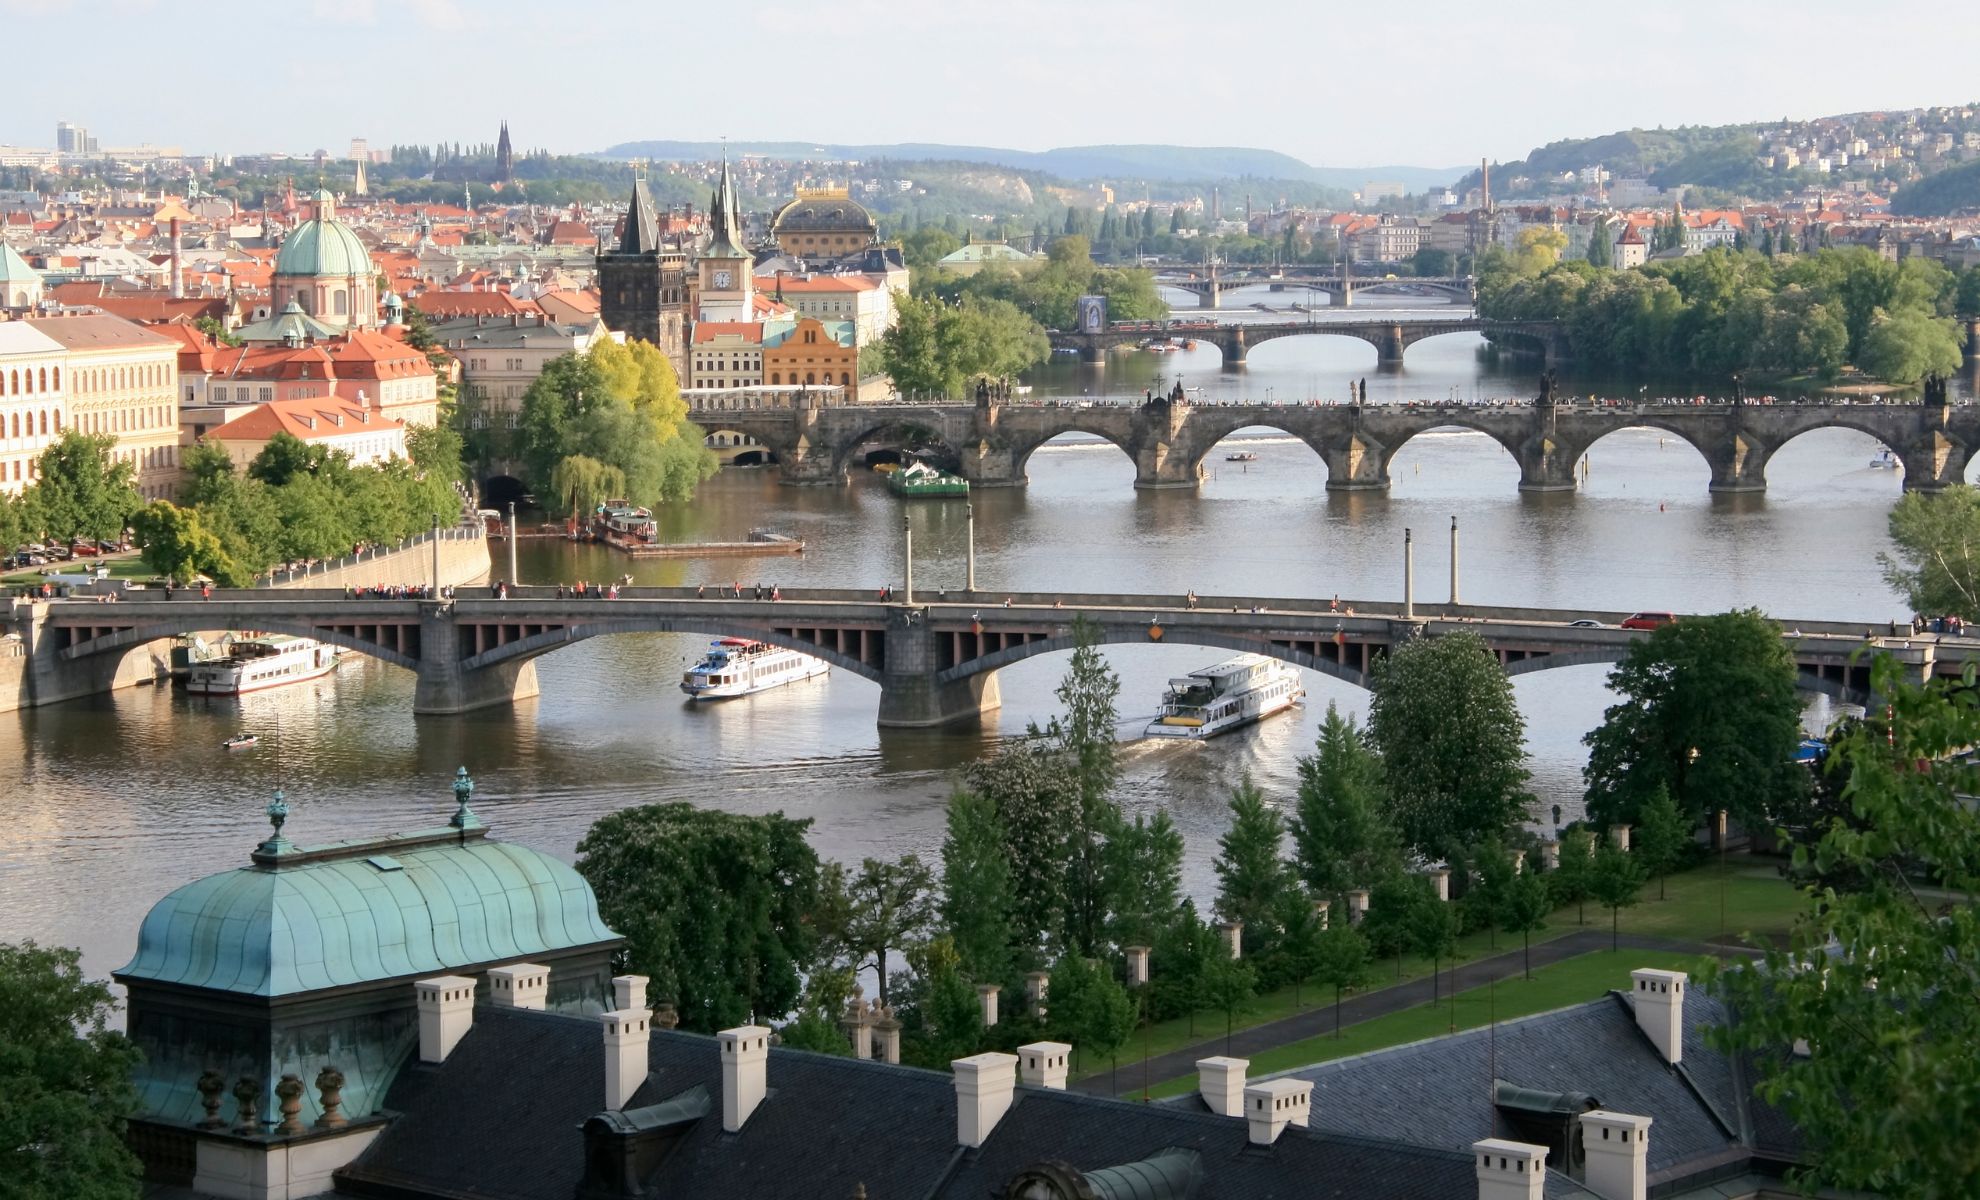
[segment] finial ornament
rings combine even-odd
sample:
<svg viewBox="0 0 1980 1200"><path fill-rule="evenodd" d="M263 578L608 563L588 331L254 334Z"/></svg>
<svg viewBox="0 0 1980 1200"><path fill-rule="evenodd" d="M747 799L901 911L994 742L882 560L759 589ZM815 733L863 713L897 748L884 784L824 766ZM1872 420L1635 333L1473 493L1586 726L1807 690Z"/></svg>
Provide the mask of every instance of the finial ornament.
<svg viewBox="0 0 1980 1200"><path fill-rule="evenodd" d="M463 830L481 827L481 823L468 806L475 786L464 764L457 771L453 786L454 794L459 807L448 824L454 828Z"/></svg>
<svg viewBox="0 0 1980 1200"><path fill-rule="evenodd" d="M284 792L278 788L265 810L273 830L268 838L256 848L257 854L278 856L294 851L294 845L282 834L283 827L289 814Z"/></svg>

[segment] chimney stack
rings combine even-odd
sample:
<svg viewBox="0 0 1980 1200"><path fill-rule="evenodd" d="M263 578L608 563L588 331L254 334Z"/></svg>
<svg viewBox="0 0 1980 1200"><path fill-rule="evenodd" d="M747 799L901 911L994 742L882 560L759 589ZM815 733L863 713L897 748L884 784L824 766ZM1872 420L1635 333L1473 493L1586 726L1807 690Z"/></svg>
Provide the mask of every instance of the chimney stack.
<svg viewBox="0 0 1980 1200"><path fill-rule="evenodd" d="M1130 986L1138 987L1147 985L1150 977L1149 970L1151 947L1144 945L1125 946L1128 971L1128 982Z"/></svg>
<svg viewBox="0 0 1980 1200"><path fill-rule="evenodd" d="M1221 1116L1236 1117L1242 1115L1245 1074L1249 1064L1247 1059L1217 1056L1196 1061L1199 1078L1199 1093L1209 1110Z"/></svg>
<svg viewBox="0 0 1980 1200"><path fill-rule="evenodd" d="M1348 896L1350 911L1350 924L1359 924L1366 918L1369 907L1370 895L1369 891L1361 889L1349 891Z"/></svg>
<svg viewBox="0 0 1980 1200"><path fill-rule="evenodd" d="M1429 872L1438 900L1446 902L1450 901L1450 880L1451 872L1449 868L1438 868Z"/></svg>
<svg viewBox="0 0 1980 1200"><path fill-rule="evenodd" d="M1034 1018L1043 1019L1047 1013L1047 1000L1049 985L1049 972L1038 971L1029 973L1026 977L1026 990L1031 1014Z"/></svg>
<svg viewBox="0 0 1980 1200"><path fill-rule="evenodd" d="M1281 1077L1244 1088L1243 1101L1250 1145L1271 1146L1288 1124L1307 1128L1312 1084L1309 1080Z"/></svg>
<svg viewBox="0 0 1980 1200"><path fill-rule="evenodd" d="M1682 1056L1684 991L1688 976L1683 972L1654 969L1638 969L1631 972L1634 1011L1638 1025L1663 1056L1667 1063L1678 1064Z"/></svg>
<svg viewBox="0 0 1980 1200"><path fill-rule="evenodd" d="M1065 1091L1068 1075L1068 1062L1072 1047L1068 1044L1056 1042L1037 1042L1018 1047L1021 1081L1026 1085Z"/></svg>
<svg viewBox="0 0 1980 1200"><path fill-rule="evenodd" d="M648 1008L646 993L649 977L638 975L613 976L612 982L615 1010L628 1011Z"/></svg>
<svg viewBox="0 0 1980 1200"><path fill-rule="evenodd" d="M1631 826L1627 824L1619 824L1612 827L1611 832L1615 847L1621 852L1628 853L1631 848Z"/></svg>
<svg viewBox="0 0 1980 1200"><path fill-rule="evenodd" d="M851 1041L853 1057L863 1060L872 1058L872 1036L873 1016L861 993L863 989L855 984L842 1024Z"/></svg>
<svg viewBox="0 0 1980 1200"><path fill-rule="evenodd" d="M475 982L472 978L450 975L415 981L415 987L419 1026L419 1046L420 1062L443 1063L472 1025Z"/></svg>
<svg viewBox="0 0 1980 1200"><path fill-rule="evenodd" d="M605 1108L614 1111L624 1109L647 1076L649 1067L648 1050L651 1028L651 1012L643 1008L635 1010L619 1010L601 1014L605 1057Z"/></svg>
<svg viewBox="0 0 1980 1200"><path fill-rule="evenodd" d="M1011 1054L988 1052L953 1061L954 1085L957 1095L957 1136L960 1146L980 1149L1011 1104L1016 1085L1017 1057Z"/></svg>
<svg viewBox="0 0 1980 1200"><path fill-rule="evenodd" d="M1220 930L1226 943L1229 957L1234 960L1241 959L1243 922L1239 921L1231 921L1221 925Z"/></svg>
<svg viewBox="0 0 1980 1200"><path fill-rule="evenodd" d="M1000 986L996 984L980 984L977 988L981 1010L981 1022L986 1030L997 1025L999 1020L999 1006Z"/></svg>
<svg viewBox="0 0 1980 1200"><path fill-rule="evenodd" d="M1472 1150L1477 1160L1475 1168L1478 1185L1477 1200L1542 1200L1546 1176L1545 1160L1549 1152L1546 1147L1489 1137L1473 1143Z"/></svg>
<svg viewBox="0 0 1980 1200"><path fill-rule="evenodd" d="M1318 899L1313 902L1313 913L1319 929L1326 932L1330 926L1331 899Z"/></svg>
<svg viewBox="0 0 1980 1200"><path fill-rule="evenodd" d="M891 1008L883 1007L878 1010L880 1014L879 1019L874 1022L874 1029L879 1038L880 1058L885 1062L891 1064L900 1064L900 1057L902 1022L895 1018Z"/></svg>
<svg viewBox="0 0 1980 1200"><path fill-rule="evenodd" d="M1647 1200L1647 1131L1652 1122L1652 1118L1593 1109L1581 1115L1582 1139L1585 1155L1585 1187L1605 1200Z"/></svg>
<svg viewBox="0 0 1980 1200"><path fill-rule="evenodd" d="M719 1032L717 1036L722 1066L723 1101L723 1127L725 1132L739 1132L766 1094L769 1029L759 1026L745 1026Z"/></svg>
<svg viewBox="0 0 1980 1200"><path fill-rule="evenodd" d="M487 973L491 1003L496 1006L538 1011L546 1009L549 967L527 963L519 963L490 969Z"/></svg>

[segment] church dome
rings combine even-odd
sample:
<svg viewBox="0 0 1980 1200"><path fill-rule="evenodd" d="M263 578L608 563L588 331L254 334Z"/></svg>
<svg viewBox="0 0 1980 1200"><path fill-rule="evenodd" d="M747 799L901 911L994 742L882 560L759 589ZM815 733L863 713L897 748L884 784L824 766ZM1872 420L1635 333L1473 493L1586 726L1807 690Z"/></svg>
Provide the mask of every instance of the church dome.
<svg viewBox="0 0 1980 1200"><path fill-rule="evenodd" d="M779 234L795 232L877 233L876 223L866 209L851 199L845 189L831 188L827 189L800 189L796 198L779 210L773 221L773 233Z"/></svg>
<svg viewBox="0 0 1980 1200"><path fill-rule="evenodd" d="M275 261L274 275L278 277L337 278L371 276L374 267L368 251L350 226L336 219L334 213L334 199L328 191L319 191L316 198L318 216L300 224L283 242Z"/></svg>

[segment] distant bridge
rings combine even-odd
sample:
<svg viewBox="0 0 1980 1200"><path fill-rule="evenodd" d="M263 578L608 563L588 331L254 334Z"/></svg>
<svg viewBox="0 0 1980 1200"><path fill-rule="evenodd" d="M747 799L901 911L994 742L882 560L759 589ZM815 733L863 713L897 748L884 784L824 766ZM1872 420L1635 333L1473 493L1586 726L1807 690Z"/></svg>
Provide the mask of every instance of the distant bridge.
<svg viewBox="0 0 1980 1200"><path fill-rule="evenodd" d="M58 699L109 688L124 658L179 635L221 630L281 632L317 638L416 672L415 712L445 714L501 705L538 693L534 659L593 637L630 633L677 633L747 637L802 651L880 686L879 724L923 728L976 718L1000 704L996 671L1030 657L1072 648L1072 618L1084 613L1109 644L1179 644L1266 655L1365 688L1374 663L1400 641L1465 629L1478 633L1508 674L1619 660L1640 633L1615 627L1621 613L1364 602L1248 597L1204 597L1193 607L1177 596L982 591L881 603L872 590L790 590L778 601L696 593L686 588L626 588L618 600L561 598L553 587L515 588L508 600L463 597L448 601L349 599L340 592L219 592L209 601L184 593L170 602L141 593L112 605L87 600L13 603L11 623L24 644L29 705L40 692ZM1913 679L1957 671L1980 654L1980 641L1880 636L1852 622L1784 623L1803 687L1862 702L1869 684L1867 647L1895 654ZM665 692L675 684L673 664L654 662L652 687ZM1578 628L1570 622L1593 616L1609 624Z"/></svg>
<svg viewBox="0 0 1980 1200"><path fill-rule="evenodd" d="M1158 269L1154 279L1158 285L1196 294L1202 308L1220 309L1224 292L1263 285L1276 291L1297 288L1325 294L1334 307L1350 307L1357 292L1379 290L1408 290L1439 295L1457 303L1468 303L1475 294L1475 280L1468 276L1415 276L1359 275L1331 266L1297 266L1228 269L1217 263L1193 270Z"/></svg>
<svg viewBox="0 0 1980 1200"><path fill-rule="evenodd" d="M1408 346L1431 337L1468 332L1483 332L1515 349L1529 349L1541 355L1551 365L1567 357L1568 345L1565 330L1556 322L1495 320L1469 317L1410 319L1264 321L1239 323L1183 322L1119 322L1100 332L1047 331L1053 348L1077 350L1086 362L1102 362L1108 348L1150 341L1186 339L1218 345L1225 369L1236 369L1245 363L1250 347L1284 337L1337 336L1356 338L1375 346L1380 364L1400 364Z"/></svg>

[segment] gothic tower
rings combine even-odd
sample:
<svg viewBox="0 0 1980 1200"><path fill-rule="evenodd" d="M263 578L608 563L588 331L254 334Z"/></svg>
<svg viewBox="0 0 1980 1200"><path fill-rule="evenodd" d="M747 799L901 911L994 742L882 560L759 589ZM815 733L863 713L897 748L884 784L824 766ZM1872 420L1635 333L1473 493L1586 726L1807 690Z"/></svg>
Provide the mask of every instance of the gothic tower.
<svg viewBox="0 0 1980 1200"><path fill-rule="evenodd" d="M753 296L754 256L744 247L744 230L739 198L732 179L725 150L718 185L709 205L710 241L699 257L698 321L745 322L755 320Z"/></svg>
<svg viewBox="0 0 1980 1200"><path fill-rule="evenodd" d="M600 315L607 327L632 339L645 340L660 348L673 362L680 377L686 380L687 286L685 256L677 247L663 245L659 214L642 175L636 179L617 247L609 250L602 242L595 261L601 298Z"/></svg>
<svg viewBox="0 0 1980 1200"><path fill-rule="evenodd" d="M498 179L503 182L511 182L514 178L514 170L513 151L509 132L505 120L501 125L497 148L497 169Z"/></svg>

